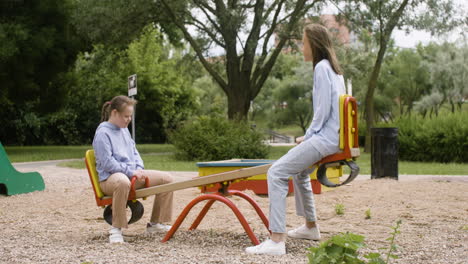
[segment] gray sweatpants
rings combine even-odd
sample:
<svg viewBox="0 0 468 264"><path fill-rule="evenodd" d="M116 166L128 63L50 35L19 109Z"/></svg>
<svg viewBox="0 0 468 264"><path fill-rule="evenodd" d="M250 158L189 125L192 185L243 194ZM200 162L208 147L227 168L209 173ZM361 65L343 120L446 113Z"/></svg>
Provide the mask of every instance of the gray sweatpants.
<svg viewBox="0 0 468 264"><path fill-rule="evenodd" d="M309 167L323 158L323 157L312 144L312 140L308 140L296 146L274 163L268 171L267 175L269 202L270 200L269 213L269 230L276 233L286 233L286 199L288 192L288 180L292 177L293 182L297 216L304 216L307 221L316 221L316 212L309 174L313 172L314 168Z"/></svg>

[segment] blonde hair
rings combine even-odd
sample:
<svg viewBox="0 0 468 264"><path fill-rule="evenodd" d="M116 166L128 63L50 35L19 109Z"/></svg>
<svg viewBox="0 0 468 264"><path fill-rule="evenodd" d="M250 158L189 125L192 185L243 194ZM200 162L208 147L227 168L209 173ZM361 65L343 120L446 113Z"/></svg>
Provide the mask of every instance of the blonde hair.
<svg viewBox="0 0 468 264"><path fill-rule="evenodd" d="M128 97L127 96L119 95L120 96L116 96L110 101L105 102L102 107L101 116L101 122L108 121L110 116L111 111L115 109L119 112L121 112L128 106L134 106L137 102L136 100Z"/></svg>
<svg viewBox="0 0 468 264"><path fill-rule="evenodd" d="M317 24L309 24L304 27L304 32L312 50L313 60L313 64L314 68L321 60L326 59L330 62L332 69L338 74L342 75L343 73L336 57L336 54L333 47L330 35L328 31L324 26Z"/></svg>

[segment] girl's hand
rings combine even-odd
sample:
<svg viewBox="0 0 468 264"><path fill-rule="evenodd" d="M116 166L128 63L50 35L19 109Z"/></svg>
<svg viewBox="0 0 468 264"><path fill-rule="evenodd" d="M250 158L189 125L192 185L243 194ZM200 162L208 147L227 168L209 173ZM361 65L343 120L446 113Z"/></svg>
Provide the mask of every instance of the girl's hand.
<svg viewBox="0 0 468 264"><path fill-rule="evenodd" d="M141 181L146 179L146 177L143 173L143 170L136 170L135 172L134 170L134 175L132 175L137 177L138 178L136 179Z"/></svg>
<svg viewBox="0 0 468 264"><path fill-rule="evenodd" d="M302 137L297 137L296 139L296 143L299 144L303 142L304 138L304 136L300 136Z"/></svg>

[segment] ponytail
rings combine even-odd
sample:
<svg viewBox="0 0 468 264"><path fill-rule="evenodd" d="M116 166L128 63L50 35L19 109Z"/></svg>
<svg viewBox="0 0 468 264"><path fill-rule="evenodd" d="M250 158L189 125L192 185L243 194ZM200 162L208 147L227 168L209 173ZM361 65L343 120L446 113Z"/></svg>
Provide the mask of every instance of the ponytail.
<svg viewBox="0 0 468 264"><path fill-rule="evenodd" d="M103 104L101 114L101 122L104 122L109 120L111 110L111 103L112 102L108 101Z"/></svg>

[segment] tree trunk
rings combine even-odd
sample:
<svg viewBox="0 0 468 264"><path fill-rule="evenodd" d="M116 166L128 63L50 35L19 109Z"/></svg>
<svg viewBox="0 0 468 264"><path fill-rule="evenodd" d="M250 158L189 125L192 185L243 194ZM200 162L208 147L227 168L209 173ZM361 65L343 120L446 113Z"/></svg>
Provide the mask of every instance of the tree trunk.
<svg viewBox="0 0 468 264"><path fill-rule="evenodd" d="M250 92L251 90L249 81L244 78L238 78L240 80L230 79L228 83L228 93L226 94L228 99L228 118L231 120L247 120L248 116L248 112L250 108L251 99Z"/></svg>
<svg viewBox="0 0 468 264"><path fill-rule="evenodd" d="M371 146L371 129L375 124L374 98L374 94L377 84L377 82L385 53L387 45L388 39L387 37L382 37L380 47L376 61L368 83L368 88L365 99L365 112L366 128L365 143L365 147L364 152L370 152Z"/></svg>
<svg viewBox="0 0 468 264"><path fill-rule="evenodd" d="M398 23L399 20L403 13L403 12L407 5L409 0L404 0L395 12L391 16L391 17L386 27L382 29L382 23L380 30L380 46L378 54L368 85L368 89L366 94L365 103L365 107L366 115L365 113L366 124L365 147L364 151L369 152L371 148L371 137L370 133L371 129L375 124L374 103L374 94L383 61L384 56L386 51L387 45L393 30Z"/></svg>

